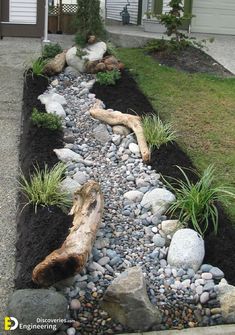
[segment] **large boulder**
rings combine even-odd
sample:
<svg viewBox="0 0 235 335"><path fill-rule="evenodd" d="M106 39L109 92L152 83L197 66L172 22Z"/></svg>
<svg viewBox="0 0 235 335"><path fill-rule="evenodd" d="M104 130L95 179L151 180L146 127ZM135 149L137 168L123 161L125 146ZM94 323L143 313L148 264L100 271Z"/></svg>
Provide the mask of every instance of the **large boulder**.
<svg viewBox="0 0 235 335"><path fill-rule="evenodd" d="M64 296L54 291L45 289L24 289L15 291L10 298L8 306L8 315L13 316L18 320L19 324L26 325L35 325L40 329L32 329L30 332L31 335L51 334L56 332L62 324L58 319L62 320L66 319L67 309L68 311L68 305L67 301ZM27 329L22 329L18 328L13 334L23 335L27 333ZM42 321L47 319L56 320L52 322ZM46 328L42 328L43 326Z"/></svg>
<svg viewBox="0 0 235 335"><path fill-rule="evenodd" d="M191 229L180 229L174 234L169 248L167 260L170 265L174 267L183 268L181 267L192 268L196 272L200 267L203 261L205 255L205 251L204 242L201 236L195 231Z"/></svg>
<svg viewBox="0 0 235 335"><path fill-rule="evenodd" d="M222 279L218 286L218 297L220 302L221 312L225 323L235 323L235 287L227 283L226 280Z"/></svg>
<svg viewBox="0 0 235 335"><path fill-rule="evenodd" d="M67 64L75 69L80 72L85 72L85 65L87 62L91 62L98 61L102 59L107 49L106 43L102 42L97 42L97 43L89 45L80 51L85 54L82 56L78 56L77 53L78 49L77 47L73 47L68 50L66 54L66 60Z"/></svg>
<svg viewBox="0 0 235 335"><path fill-rule="evenodd" d="M137 266L128 269L115 279L105 292L103 303L103 308L108 312L111 317L130 329L138 331L145 331L152 327L152 326L160 324L161 320L161 315L158 309L152 305L148 297L144 278L141 267Z"/></svg>
<svg viewBox="0 0 235 335"><path fill-rule="evenodd" d="M146 193L145 194L141 202L141 206L145 208L151 208L153 213L153 214L157 214L160 215L164 214L169 207L172 202L175 201L175 196L169 191L163 188L156 188Z"/></svg>

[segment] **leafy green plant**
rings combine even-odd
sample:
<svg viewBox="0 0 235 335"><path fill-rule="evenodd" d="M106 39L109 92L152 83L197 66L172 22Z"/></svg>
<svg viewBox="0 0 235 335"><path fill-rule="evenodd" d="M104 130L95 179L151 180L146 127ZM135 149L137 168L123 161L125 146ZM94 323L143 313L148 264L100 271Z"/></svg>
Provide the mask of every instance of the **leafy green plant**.
<svg viewBox="0 0 235 335"><path fill-rule="evenodd" d="M77 47L77 49L76 56L80 58L81 59L88 54L87 53L87 52L81 48L79 47Z"/></svg>
<svg viewBox="0 0 235 335"><path fill-rule="evenodd" d="M97 73L96 77L97 81L100 85L104 85L106 86L111 85L115 85L117 81L121 78L121 74L120 71L116 70L112 70L112 71L101 72Z"/></svg>
<svg viewBox="0 0 235 335"><path fill-rule="evenodd" d="M184 12L183 0L171 0L169 3L170 11L164 14L158 15L157 16L159 19L161 24L165 25L166 29L166 33L169 37L173 35L173 39L175 39L177 43L182 43L180 42L188 37L180 31L182 27L186 20L190 19L193 15L185 15Z"/></svg>
<svg viewBox="0 0 235 335"><path fill-rule="evenodd" d="M193 172L199 176L199 180L195 184L191 182L183 169L177 165L177 168L182 172L184 179L182 180L178 180L174 178L170 178L173 182L165 181L170 189L176 194L176 201L170 206L169 211L171 214L178 213L180 222L187 224L192 223L194 229L203 236L209 227L210 222L212 224L215 235L218 230L218 211L216 205L217 202L221 202L226 205L228 205L230 199L235 199L234 189L222 185L214 186L215 176L215 169L213 165L209 165L204 171L201 176L195 171Z"/></svg>
<svg viewBox="0 0 235 335"><path fill-rule="evenodd" d="M61 118L57 115L49 113L44 113L40 112L35 108L34 107L32 113L31 117L32 123L38 127L46 128L52 130L59 130L63 127L62 126Z"/></svg>
<svg viewBox="0 0 235 335"><path fill-rule="evenodd" d="M144 116L142 121L144 132L145 137L148 144L149 144L150 150L152 150L155 146L158 150L159 149L161 145L174 141L176 138L176 133L173 129L173 127L171 123L163 123L159 116L153 115L148 116Z"/></svg>
<svg viewBox="0 0 235 335"><path fill-rule="evenodd" d="M55 56L63 51L62 47L57 43L50 43L48 44L47 44L43 47L42 56L45 59L51 59L55 57Z"/></svg>
<svg viewBox="0 0 235 335"><path fill-rule="evenodd" d="M75 25L77 32L75 39L76 44L82 47L87 43L89 36L94 35L98 39L104 37L105 31L102 19L100 15L100 0L77 0L78 10L76 14Z"/></svg>
<svg viewBox="0 0 235 335"><path fill-rule="evenodd" d="M33 205L36 213L38 206L46 207L51 206L56 206L62 209L65 209L71 205L71 202L69 198L67 193L60 190L60 184L63 179L63 176L65 172L66 166L61 163L57 163L50 171L46 164L43 170L41 170L36 165L34 168L34 173L30 176L29 181L22 173L19 183L21 191L26 195L27 201L26 205Z"/></svg>
<svg viewBox="0 0 235 335"><path fill-rule="evenodd" d="M32 62L32 67L31 65L32 71L32 75L39 76L44 76L43 74L44 68L47 62L48 61L41 59L43 58L39 58L37 59Z"/></svg>

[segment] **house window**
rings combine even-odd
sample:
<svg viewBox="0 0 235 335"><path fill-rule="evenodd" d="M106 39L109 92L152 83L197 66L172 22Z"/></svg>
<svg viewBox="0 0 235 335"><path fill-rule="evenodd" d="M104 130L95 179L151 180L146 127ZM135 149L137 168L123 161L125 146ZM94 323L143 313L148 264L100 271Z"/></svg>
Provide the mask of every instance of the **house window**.
<svg viewBox="0 0 235 335"><path fill-rule="evenodd" d="M10 23L25 24L36 24L37 20L37 0L24 0L26 1L20 0L10 0L9 3L9 19Z"/></svg>

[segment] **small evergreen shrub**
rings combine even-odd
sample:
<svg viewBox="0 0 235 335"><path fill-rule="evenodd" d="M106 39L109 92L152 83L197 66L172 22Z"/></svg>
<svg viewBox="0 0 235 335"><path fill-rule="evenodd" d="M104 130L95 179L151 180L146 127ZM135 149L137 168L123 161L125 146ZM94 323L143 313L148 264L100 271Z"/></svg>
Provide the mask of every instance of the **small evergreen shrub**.
<svg viewBox="0 0 235 335"><path fill-rule="evenodd" d="M62 128L62 124L61 119L60 117L54 114L48 113L44 113L40 112L35 108L34 107L32 113L31 118L32 122L35 126L49 129L54 131L55 130L59 130Z"/></svg>
<svg viewBox="0 0 235 335"><path fill-rule="evenodd" d="M75 25L77 29L77 33L75 39L76 44L84 48L88 40L89 36L94 35L98 39L104 38L105 34L105 31L102 19L100 15L100 0L77 0L78 10L76 14Z"/></svg>
<svg viewBox="0 0 235 335"><path fill-rule="evenodd" d="M118 58L117 49L113 43L112 42L108 42L106 43L107 47L107 53L108 55L112 55L117 58Z"/></svg>
<svg viewBox="0 0 235 335"><path fill-rule="evenodd" d="M50 44L47 44L43 47L42 56L44 59L50 59L54 58L57 54L60 54L63 50L59 44L58 43L54 44L52 43L48 43Z"/></svg>
<svg viewBox="0 0 235 335"><path fill-rule="evenodd" d="M121 74L119 70L114 70L110 71L102 72L97 73L96 77L97 81L100 85L104 85L106 86L111 85L115 85L117 81L121 78Z"/></svg>

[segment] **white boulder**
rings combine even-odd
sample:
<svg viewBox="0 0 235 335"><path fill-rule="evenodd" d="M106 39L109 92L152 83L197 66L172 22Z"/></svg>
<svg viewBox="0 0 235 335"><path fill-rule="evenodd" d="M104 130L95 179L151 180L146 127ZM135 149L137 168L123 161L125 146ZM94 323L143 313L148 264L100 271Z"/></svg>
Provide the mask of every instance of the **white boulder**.
<svg viewBox="0 0 235 335"><path fill-rule="evenodd" d="M137 190L133 190L129 191L124 194L124 198L125 198L131 201L135 202L139 202L141 201L143 197L143 193Z"/></svg>
<svg viewBox="0 0 235 335"><path fill-rule="evenodd" d="M52 102L56 102L62 105L66 105L67 104L66 100L63 96L56 93L45 93L38 96L38 100L40 100L42 104L46 104L45 105Z"/></svg>
<svg viewBox="0 0 235 335"><path fill-rule="evenodd" d="M153 213L154 214L163 215L167 209L168 209L170 204L174 201L175 201L175 196L169 191L163 188L156 188L152 190L147 192L144 196L141 202L141 206L145 208L151 208Z"/></svg>
<svg viewBox="0 0 235 335"><path fill-rule="evenodd" d="M195 231L191 229L180 229L174 234L169 248L167 260L169 264L173 267L181 268L183 267L192 268L196 272L200 267L203 261L205 255L205 251L204 242L201 236Z"/></svg>
<svg viewBox="0 0 235 335"><path fill-rule="evenodd" d="M51 102L47 104L46 103L45 108L47 113L55 114L56 115L62 117L66 117L66 114L63 107L60 103L56 102Z"/></svg>
<svg viewBox="0 0 235 335"><path fill-rule="evenodd" d="M85 70L85 65L86 61L94 61L101 60L107 50L107 46L106 43L102 42L97 42L97 43L89 45L83 49L82 50L85 54L85 55L81 57L77 56L77 47L73 47L68 50L66 54L66 61L69 66L75 69L80 72L84 72Z"/></svg>
<svg viewBox="0 0 235 335"><path fill-rule="evenodd" d="M65 148L61 148L63 149L55 149L53 150L57 156L59 160L60 160L64 162L74 161L77 162L81 162L83 161L82 156L69 149Z"/></svg>

